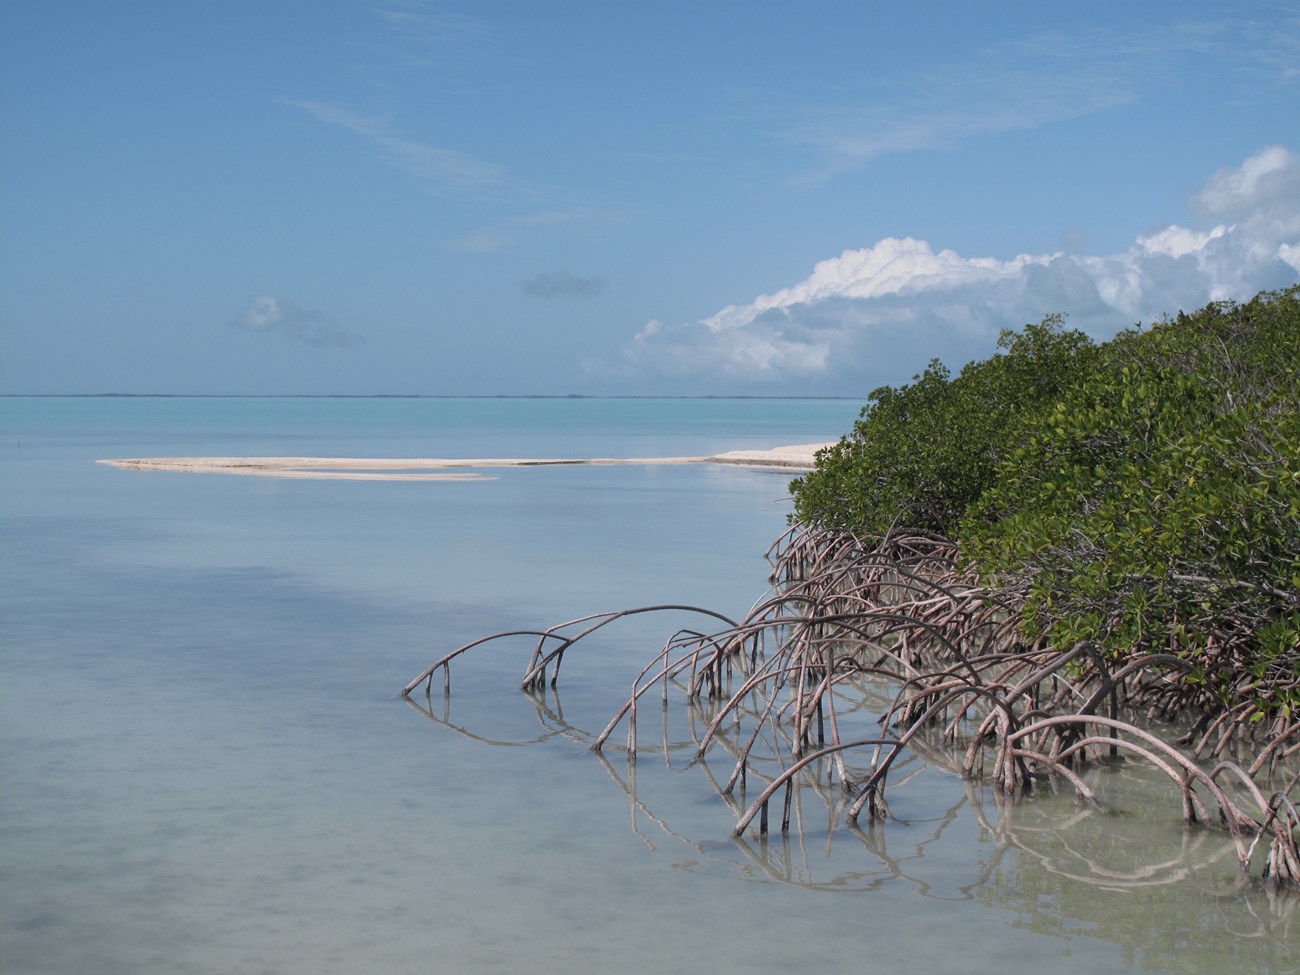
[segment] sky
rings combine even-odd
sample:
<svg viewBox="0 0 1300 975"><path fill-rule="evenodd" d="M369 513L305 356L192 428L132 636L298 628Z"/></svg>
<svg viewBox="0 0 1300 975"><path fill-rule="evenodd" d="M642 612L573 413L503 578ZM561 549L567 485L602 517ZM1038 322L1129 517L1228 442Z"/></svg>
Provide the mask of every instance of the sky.
<svg viewBox="0 0 1300 975"><path fill-rule="evenodd" d="M954 368L994 353L997 333L1055 313L1101 340L1139 322L1300 282L1300 3L1095 0L1091 3L703 2L212 0L0 0L0 393L853 396L907 381L934 357Z"/></svg>

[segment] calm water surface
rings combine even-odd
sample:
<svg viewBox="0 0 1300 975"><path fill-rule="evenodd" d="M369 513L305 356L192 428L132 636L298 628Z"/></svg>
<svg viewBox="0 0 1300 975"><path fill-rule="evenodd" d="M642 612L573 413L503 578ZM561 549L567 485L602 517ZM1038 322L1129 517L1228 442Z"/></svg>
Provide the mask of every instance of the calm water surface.
<svg viewBox="0 0 1300 975"><path fill-rule="evenodd" d="M786 971L828 965L865 971L1280 972L1295 970L1300 931L1295 902L1241 878L1222 834L1181 830L1177 805L1134 769L1108 773L1109 812L1084 815L1067 795L1008 806L935 763L913 760L889 796L897 821L861 832L845 829L809 789L798 800L800 831L788 840L728 839L735 816L709 785L731 771L721 752L703 768L650 752L632 769L614 751L602 762L584 744L678 621L638 617L569 660L558 697L535 702L514 690L528 647L496 646L458 670L450 703L436 693L426 714L395 692L440 653L488 632L553 623L596 610L679 601L741 615L765 589L764 549L785 525L787 477L763 471L708 467L518 468L485 483L309 481L119 471L92 462L99 458L190 454L378 456L644 456L693 454L831 439L850 427L858 406L844 401L0 399L0 971L18 973Z"/></svg>

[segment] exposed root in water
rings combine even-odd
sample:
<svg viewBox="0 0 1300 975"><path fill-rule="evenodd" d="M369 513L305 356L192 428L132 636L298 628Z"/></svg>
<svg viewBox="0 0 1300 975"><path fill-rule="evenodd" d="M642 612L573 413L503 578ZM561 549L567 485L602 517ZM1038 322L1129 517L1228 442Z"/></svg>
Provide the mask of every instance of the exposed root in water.
<svg viewBox="0 0 1300 975"><path fill-rule="evenodd" d="M405 686L404 698L423 685L428 698L438 670L450 695L450 664L465 652L513 635L537 640L520 685L533 696L555 685L567 650L612 623L638 614L667 612L696 614L720 630L678 630L640 670L623 704L590 743L595 752L621 747L634 764L646 706L666 715L675 696L689 704L693 761L725 751L731 771L714 785L738 815L734 836L770 833L774 800L782 834L789 833L796 786L811 781L839 796L828 804L851 830L890 818L886 792L892 770L910 752L939 748L967 780L983 780L1007 798L1033 792L1049 781L1067 783L1085 806L1099 803L1086 771L1110 763L1139 761L1168 776L1181 800L1183 823L1226 828L1244 872L1267 836L1262 874L1272 885L1300 886L1299 813L1292 797L1300 772L1283 788L1269 791L1267 784L1300 748L1300 723L1283 711L1262 720L1256 706L1225 706L1222 691L1197 679L1194 663L1176 654L1152 652L1114 659L1086 642L1063 648L1023 639L1017 602L959 570L955 544L919 534L865 540L851 534L793 529L772 547L773 590L740 622L695 606L663 605L587 616L549 628L490 635L447 653ZM750 775L763 783L754 799L744 802ZM864 712L872 715L874 730L864 728Z"/></svg>

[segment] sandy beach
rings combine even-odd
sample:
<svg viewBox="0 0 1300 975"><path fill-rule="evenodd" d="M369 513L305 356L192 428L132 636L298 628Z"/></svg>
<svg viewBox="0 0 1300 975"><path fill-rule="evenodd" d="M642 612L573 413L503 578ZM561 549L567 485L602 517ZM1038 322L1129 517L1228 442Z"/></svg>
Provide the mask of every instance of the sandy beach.
<svg viewBox="0 0 1300 975"><path fill-rule="evenodd" d="M814 466L816 451L832 445L828 442L785 446L764 450L737 450L710 456L638 458L374 458L280 457L181 457L106 459L97 462L127 470L230 474L235 475L292 478L367 480L483 480L493 478L483 469L567 465L660 465L701 463L724 464L775 469L808 470Z"/></svg>

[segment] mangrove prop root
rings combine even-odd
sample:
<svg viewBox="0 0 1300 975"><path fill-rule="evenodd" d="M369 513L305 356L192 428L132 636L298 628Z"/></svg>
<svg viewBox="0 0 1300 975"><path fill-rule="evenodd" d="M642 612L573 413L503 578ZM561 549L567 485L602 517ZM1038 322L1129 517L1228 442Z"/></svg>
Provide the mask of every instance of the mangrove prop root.
<svg viewBox="0 0 1300 975"><path fill-rule="evenodd" d="M790 829L793 790L798 785L838 782L844 820L853 827L864 812L872 823L889 817L884 798L890 772L903 754L936 740L959 755L962 776L988 780L998 792L1014 798L1056 775L1073 785L1082 802L1099 802L1079 773L1093 763L1137 759L1167 775L1178 790L1185 823L1217 824L1229 830L1244 870L1264 836L1270 837L1262 873L1273 883L1300 886L1299 817L1290 795L1299 777L1269 798L1259 778L1300 752L1300 722L1287 716L1260 722L1254 706L1226 706L1187 659L1169 652L1148 652L1110 660L1085 641L1063 649L1022 636L1017 598L982 585L959 565L954 543L915 532L871 538L795 526L768 552L773 586L740 622L697 606L670 604L594 614L540 630L519 630L482 637L439 658L402 688L406 698L423 686L429 697L435 675L442 670L444 694L450 694L450 668L460 656L511 636L536 641L519 686L530 694L555 686L567 651L619 620L646 613L691 614L721 629L676 631L636 676L624 703L589 745L597 752L610 748L614 733L623 725L629 762L636 757L645 695L654 693L665 738L670 700L677 695L711 715L701 728L690 718L695 761L722 746L733 763L731 775L717 790L739 811L735 835L770 829L769 805L779 795L781 831ZM845 717L864 708L877 710L882 731L873 737L841 737ZM765 785L741 812L732 797L757 774ZM1160 723L1186 717L1182 737L1162 732ZM1300 689L1298 677L1276 688L1279 694ZM1211 772L1201 764L1218 758Z"/></svg>

